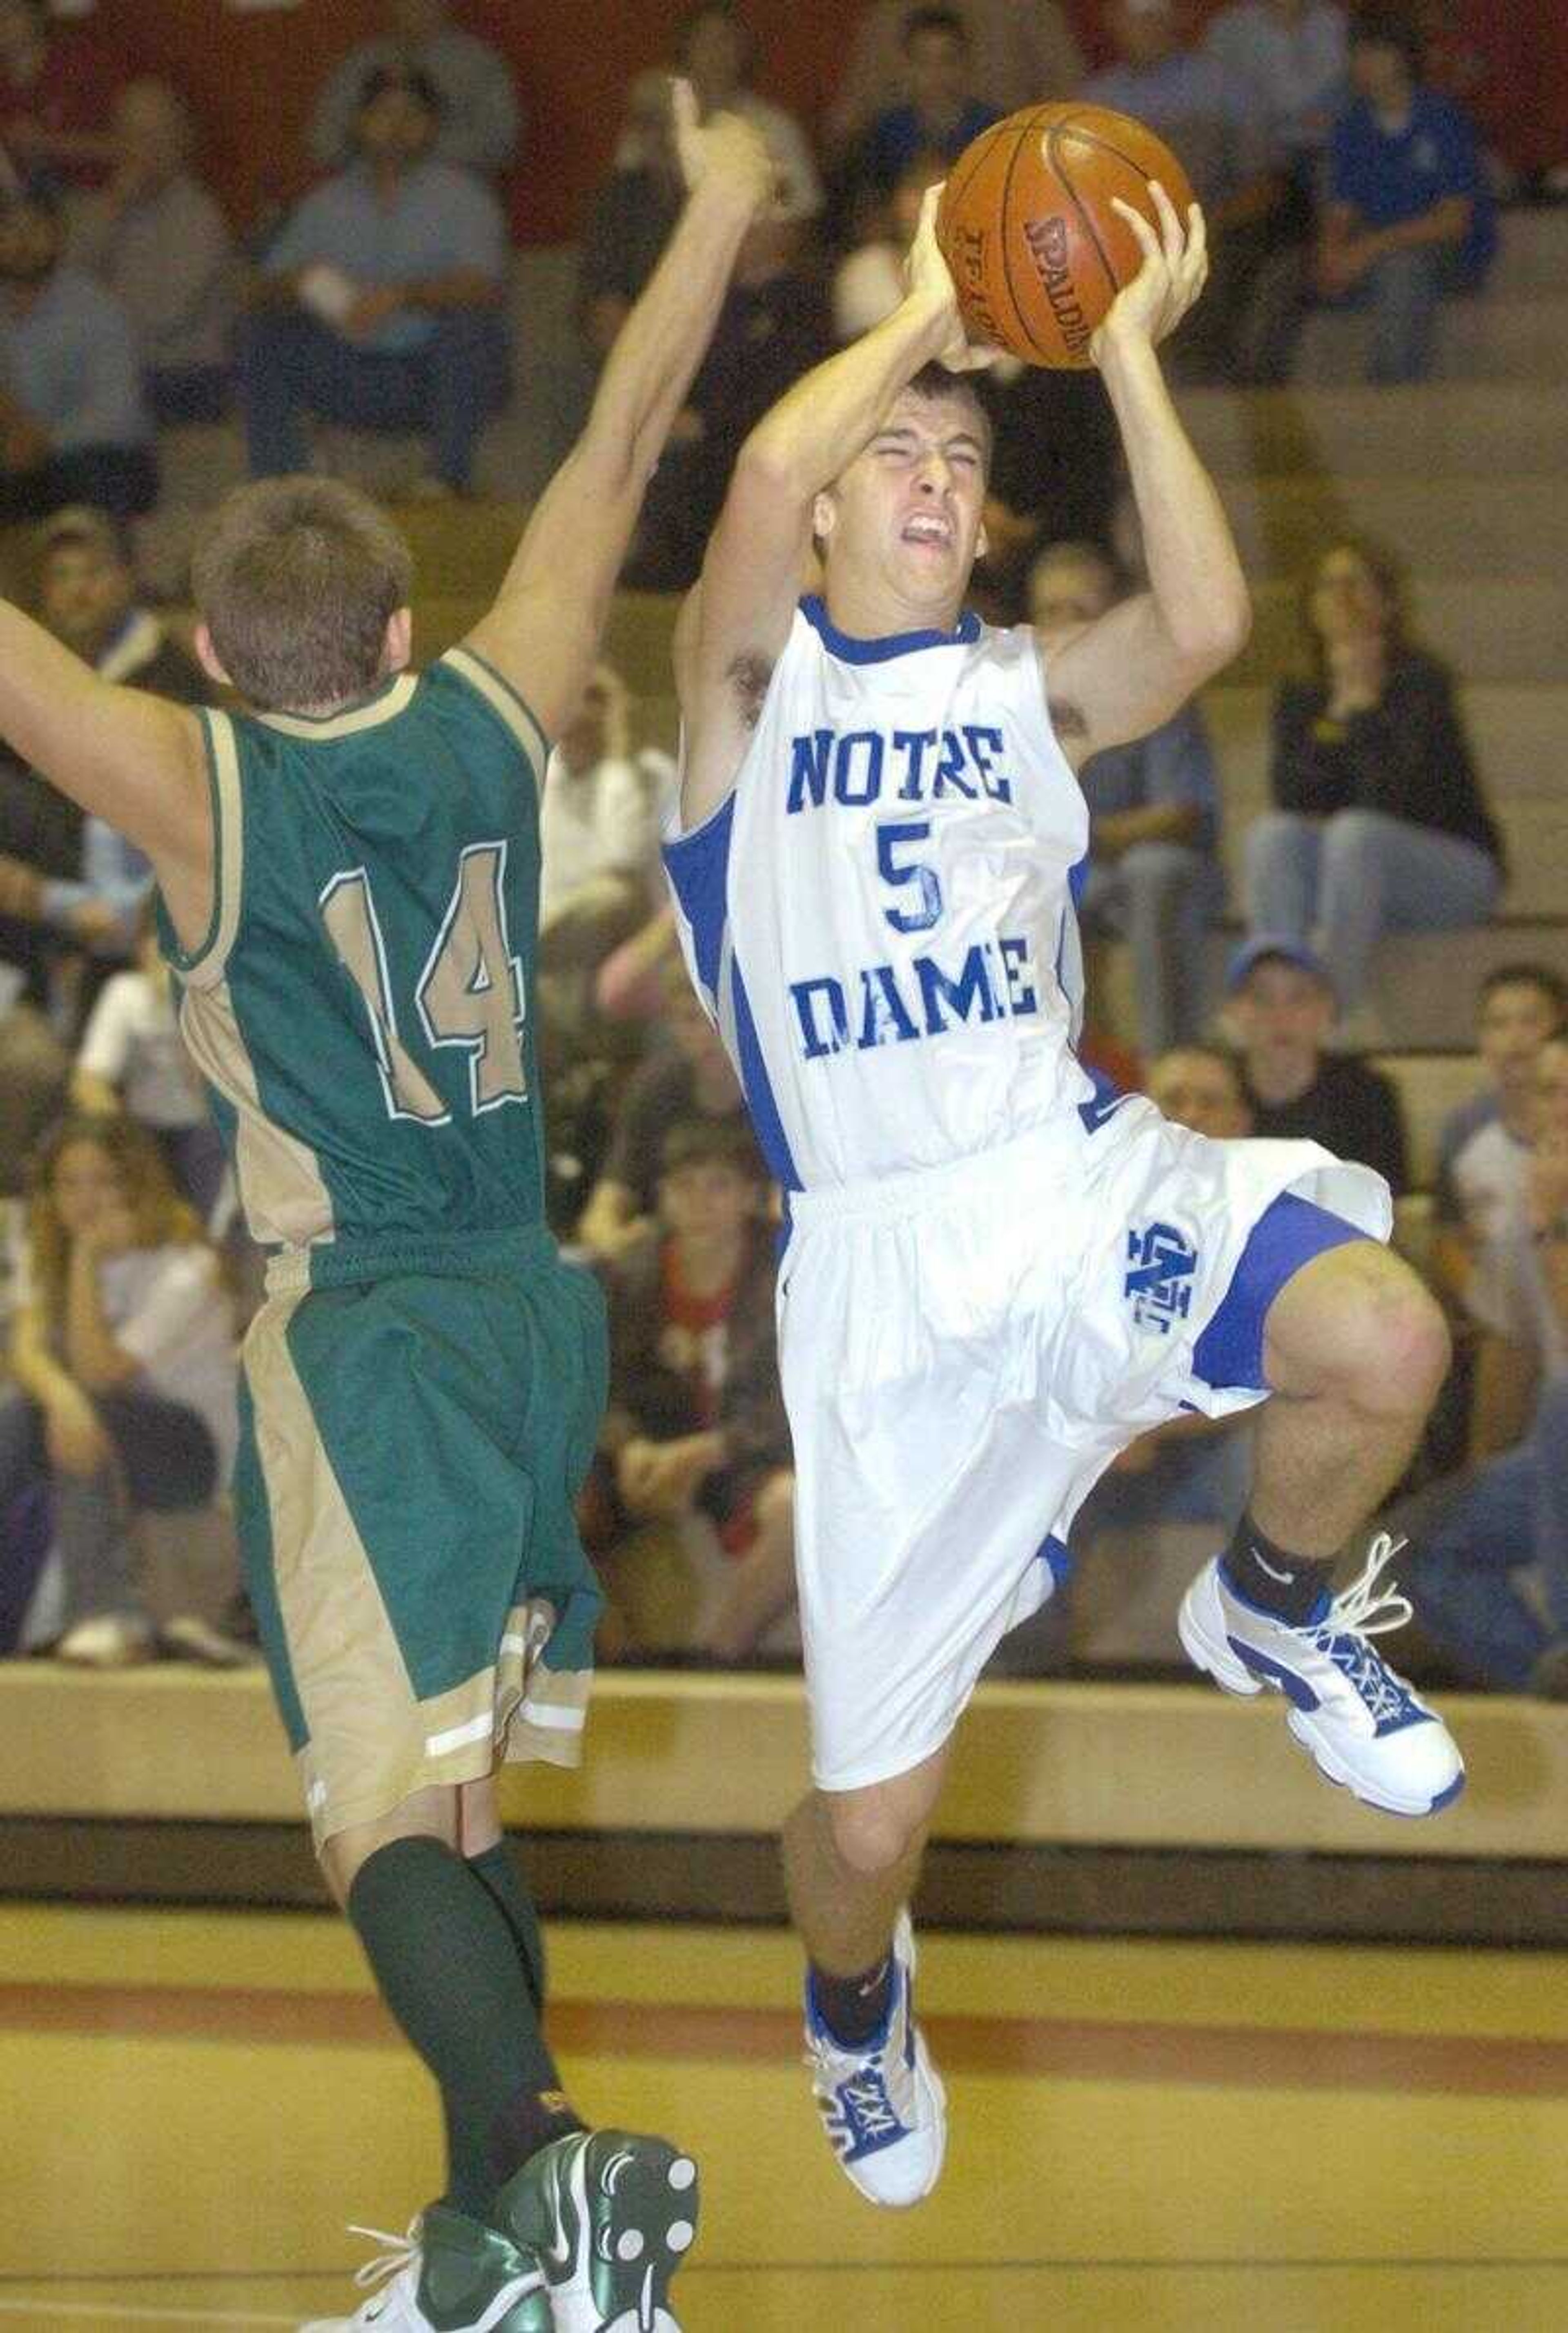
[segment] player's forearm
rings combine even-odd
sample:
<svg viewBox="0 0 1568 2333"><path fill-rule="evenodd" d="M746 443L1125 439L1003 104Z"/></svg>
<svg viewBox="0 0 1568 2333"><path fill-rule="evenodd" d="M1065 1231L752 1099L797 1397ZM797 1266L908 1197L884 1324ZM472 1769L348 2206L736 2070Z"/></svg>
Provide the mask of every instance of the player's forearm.
<svg viewBox="0 0 1568 2333"><path fill-rule="evenodd" d="M627 316L605 364L588 427L588 437L615 450L638 484L650 474L712 338L741 245L755 212L731 185L703 181L690 197L655 274Z"/></svg>
<svg viewBox="0 0 1568 2333"><path fill-rule="evenodd" d="M742 450L740 462L777 480L781 490L797 499L808 499L828 485L866 446L909 381L951 341L954 330L952 304L924 293L910 295L879 325L804 377L777 404L752 432Z"/></svg>
<svg viewBox="0 0 1568 2333"><path fill-rule="evenodd" d="M1146 563L1156 612L1178 655L1191 665L1216 670L1240 651L1250 628L1250 600L1238 552L1218 491L1185 433L1150 341L1138 336L1108 347L1098 360L1119 426L1143 534Z"/></svg>

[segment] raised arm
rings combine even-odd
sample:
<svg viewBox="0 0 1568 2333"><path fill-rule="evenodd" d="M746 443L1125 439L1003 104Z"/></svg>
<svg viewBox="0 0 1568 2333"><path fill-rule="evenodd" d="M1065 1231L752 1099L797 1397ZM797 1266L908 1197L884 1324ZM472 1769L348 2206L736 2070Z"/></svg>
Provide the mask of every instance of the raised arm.
<svg viewBox="0 0 1568 2333"><path fill-rule="evenodd" d="M213 832L202 733L195 713L146 692L107 683L21 610L0 600L0 733L16 752L62 793L119 831L150 859L177 931L190 946L200 944L210 914L213 876Z"/></svg>
<svg viewBox="0 0 1568 2333"><path fill-rule="evenodd" d="M686 83L675 84L679 144L691 193L659 268L628 317L606 365L583 436L547 488L530 522L493 607L470 634L468 645L498 668L525 699L550 739L577 702L598 643L609 600L654 468L713 331L742 237L773 191L774 166L759 132L735 117L719 116L704 129L695 127L695 102Z"/></svg>
<svg viewBox="0 0 1568 2333"><path fill-rule="evenodd" d="M929 189L909 259L905 298L888 318L797 382L753 430L740 453L698 583L683 609L675 640L676 676L687 739L682 815L689 827L710 814L734 782L773 661L785 645L812 537L815 500L868 445L906 384L932 360L957 372L989 362L995 351L970 346L965 337L950 274L935 242L934 221L941 187Z"/></svg>
<svg viewBox="0 0 1568 2333"><path fill-rule="evenodd" d="M1194 206L1185 232L1162 187L1151 188L1162 229L1158 235L1131 206L1116 204L1137 235L1145 256L1139 275L1118 297L1091 345L1119 425L1143 540L1151 586L1056 645L1047 660L1047 686L1058 739L1075 768L1105 747L1146 734L1167 719L1244 645L1250 627L1250 602L1238 552L1217 491L1185 433L1162 375L1156 349L1199 297L1208 271L1202 213Z"/></svg>

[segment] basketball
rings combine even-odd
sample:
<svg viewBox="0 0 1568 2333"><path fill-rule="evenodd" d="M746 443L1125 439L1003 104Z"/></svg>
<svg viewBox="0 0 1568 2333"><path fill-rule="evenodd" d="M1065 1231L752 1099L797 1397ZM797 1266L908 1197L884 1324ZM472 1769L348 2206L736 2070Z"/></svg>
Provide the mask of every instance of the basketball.
<svg viewBox="0 0 1568 2333"><path fill-rule="evenodd" d="M973 338L1001 345L1028 363L1057 370L1090 366L1089 341L1117 294L1138 273L1143 255L1131 226L1111 205L1119 197L1157 225L1147 187L1152 178L1162 184L1185 227L1193 190L1181 164L1163 141L1133 118L1106 108L1065 102L1038 104L1015 112L975 139L951 168L938 212L936 236L954 282L966 326Z"/></svg>

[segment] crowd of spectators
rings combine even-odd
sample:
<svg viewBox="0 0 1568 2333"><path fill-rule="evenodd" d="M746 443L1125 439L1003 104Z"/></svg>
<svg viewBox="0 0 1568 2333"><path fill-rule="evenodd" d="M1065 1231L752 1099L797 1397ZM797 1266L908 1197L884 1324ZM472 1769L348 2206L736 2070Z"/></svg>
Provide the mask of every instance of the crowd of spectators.
<svg viewBox="0 0 1568 2333"><path fill-rule="evenodd" d="M104 674L197 702L206 687L177 630L140 593L127 527L157 500L160 428L226 422L259 475L316 461L313 421L421 433L431 494L470 494L482 433L508 397L512 331L505 184L523 149L523 113L512 69L439 0L385 0L382 27L326 71L307 132L316 182L281 216L231 219L205 178L202 127L177 88L124 71L37 0L0 0L0 523L38 522L25 590L49 628ZM1181 381L1284 382L1315 302L1367 310L1367 379L1417 381L1433 368L1442 304L1479 286L1496 239L1487 166L1463 108L1429 81L1405 17L1327 0L1231 0L1197 24L1184 0L1104 0L1105 64L1092 75L1054 0L873 0L856 15L830 112L811 129L777 101L756 10L696 0L660 67L636 75L579 228L575 323L588 370L601 364L660 257L682 200L668 72L687 76L703 110L745 112L775 156L778 201L747 238L720 325L652 485L625 582L667 594L693 581L736 453L755 419L811 364L889 312L923 192L999 114L1050 92L1133 111L1171 140L1208 211L1210 290L1171 355ZM0 1395L0 1642L114 1665L159 1647L136 1583L138 1514L220 1502L233 1449L234 1344L248 1278L225 1165L178 1040L142 860L0 753L0 1200L12 1203L10 1383ZM551 1099L549 1201L556 1231L604 1281L612 1328L612 1401L582 1518L608 1592L611 1653L716 1661L792 1655L791 1473L771 1337L777 1212L729 1061L687 980L657 866L657 834L675 774L607 663L558 744L544 799L539 1043ZM1275 675L1267 807L1250 821L1226 898L1226 761L1197 705L1085 772L1092 837L1080 915L1090 942L1127 946L1140 1061L1091 1029L1085 1053L1200 1134L1311 1137L1411 1192L1410 1149L1394 1083L1361 1056L1384 933L1484 923L1506 876L1450 673L1414 638L1397 564L1372 542L1347 536L1300 577L1300 665ZM1568 1069L1563 989L1548 967L1519 963L1490 976L1479 1000L1476 1094L1445 1130L1429 1260L1458 1330L1461 1478L1409 1584L1432 1639L1466 1672L1510 1686L1568 1692ZM979 590L988 615L1034 622L1046 646L1139 583L1141 551L1098 379L1012 365L986 378L996 436ZM1119 1460L1085 1512L1080 1538L1181 1520L1228 1529L1246 1495L1246 1420L1168 1427ZM1228 913L1246 928L1221 974L1216 932ZM1514 1591L1526 1564L1545 1582L1545 1605Z"/></svg>

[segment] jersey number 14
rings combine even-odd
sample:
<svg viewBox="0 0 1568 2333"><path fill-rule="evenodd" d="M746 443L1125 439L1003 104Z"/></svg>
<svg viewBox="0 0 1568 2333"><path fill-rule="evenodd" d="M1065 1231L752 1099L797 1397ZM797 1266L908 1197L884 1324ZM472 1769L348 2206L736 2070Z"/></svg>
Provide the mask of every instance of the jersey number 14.
<svg viewBox="0 0 1568 2333"><path fill-rule="evenodd" d="M528 1097L521 1037L525 1010L521 968L509 944L504 901L507 844L499 841L472 845L462 852L456 885L414 994L414 1006L425 1042L433 1048L462 1047L469 1055L470 1104L474 1115ZM320 911L338 957L365 1002L388 1115L433 1127L450 1122L451 1109L402 1041L382 929L366 870L356 868L335 876L320 893Z"/></svg>

